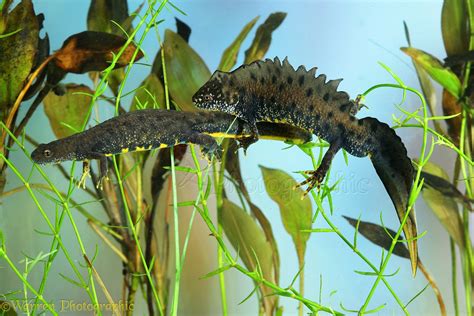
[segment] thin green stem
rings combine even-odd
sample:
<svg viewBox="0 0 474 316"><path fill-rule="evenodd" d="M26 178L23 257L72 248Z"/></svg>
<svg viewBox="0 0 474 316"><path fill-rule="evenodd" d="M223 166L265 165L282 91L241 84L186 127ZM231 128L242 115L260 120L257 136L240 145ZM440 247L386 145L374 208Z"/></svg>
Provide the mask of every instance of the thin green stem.
<svg viewBox="0 0 474 316"><path fill-rule="evenodd" d="M9 257L6 252L3 248L0 248L0 258L4 259L13 271L22 282L22 284L28 288L39 300L43 305L44 303L44 307L54 315L58 315L53 306L45 300L42 294L38 293L35 289L27 280L24 276L16 267Z"/></svg>
<svg viewBox="0 0 474 316"><path fill-rule="evenodd" d="M465 238L465 242L464 253L462 259L463 264L464 286L465 290L466 310L468 316L472 315L471 306L472 308L472 285L471 281L472 277L472 260L473 262L472 246L470 238L469 221L470 211L465 207L463 207L463 226ZM461 170L466 186L467 197L472 199L471 183L470 174L473 174L467 170L464 160L461 159ZM464 152L467 124L467 117L469 114L464 107L461 125L460 138L460 150Z"/></svg>
<svg viewBox="0 0 474 316"><path fill-rule="evenodd" d="M115 172L117 176L117 182L122 200L123 206L125 210L125 214L129 225L129 229L131 230L133 238L143 266L145 270L145 272L147 279L150 284L154 285L153 280L150 269L147 263L142 249L139 240L138 232L137 232L135 223L134 223L131 212L129 208L124 189L123 183L118 166L117 162L115 157L113 157L113 161ZM160 312L160 315L163 315L163 308L157 292L155 286L152 286L152 292L156 303Z"/></svg>
<svg viewBox="0 0 474 316"><path fill-rule="evenodd" d="M89 276L89 285L86 283L71 257L70 256L59 235L59 231L54 227L46 213L36 197L29 183L9 159L2 154L0 154L0 159L3 159L8 166L15 174L25 186L27 190L55 238L59 242L60 247L77 277L89 296L95 307L97 313L101 315L101 311L97 309L98 301L94 286L94 282L91 267L87 268ZM68 196L64 198L40 167L39 168L36 164L35 167L50 186L52 190L59 199L59 203L63 208L68 216L74 229L74 231L83 255L85 254L85 249L76 226L69 207L69 197L71 192L68 192ZM24 147L12 133L8 130L4 124L0 122L1 127L13 138L15 142L25 154L28 156Z"/></svg>
<svg viewBox="0 0 474 316"><path fill-rule="evenodd" d="M372 298L379 283L383 277L384 272L387 266L397 242L402 232L408 218L409 214L412 210L417 195L419 191L421 171L424 165L428 161L429 157L426 156L428 133L428 116L426 103L422 94L415 89L397 84L379 84L367 90L363 95L365 96L370 92L378 88L388 87L393 88L401 89L405 91L411 91L419 97L422 103L423 115L423 140L420 152L420 161L410 195L407 210L401 222L401 224L396 234L393 238L390 248L381 265L380 271L365 301L360 310L361 315L365 312L371 299ZM404 312L408 314L407 310L403 308Z"/></svg>
<svg viewBox="0 0 474 316"><path fill-rule="evenodd" d="M219 170L214 162L214 178L216 198L217 212L218 231L219 235L223 235L223 229L219 218L220 218L219 214L222 210L223 200L223 194L224 178L226 162L228 147L229 149L229 140L223 140L223 156ZM220 295L221 299L222 315L227 316L227 299L225 281L225 277L224 273L219 274ZM224 264L223 259L223 252L221 248L217 246L217 252L218 268L222 268Z"/></svg>
<svg viewBox="0 0 474 316"><path fill-rule="evenodd" d="M207 205L207 201L204 195L203 178L203 174L199 164L195 159L195 164L199 193L200 198L196 198L195 206L198 210L202 218L208 227L212 235L216 239L218 246L222 249L224 257L227 261L229 266L239 271L253 280L257 284L266 286L272 289L276 295L284 296L292 298L301 302L311 311L314 312L323 311L335 315L342 315L342 314L328 307L323 306L315 302L302 297L297 291L291 288L284 289L273 283L266 280L258 273L249 271L242 266L237 264L224 242L216 227L209 216L209 211ZM198 205L199 202L200 208Z"/></svg>
<svg viewBox="0 0 474 316"><path fill-rule="evenodd" d="M456 248L454 240L451 237L450 240L451 260L451 264L452 276L451 274L452 282L453 301L455 313L456 316L460 315L459 314L459 305L458 301L457 284L457 267L456 252Z"/></svg>

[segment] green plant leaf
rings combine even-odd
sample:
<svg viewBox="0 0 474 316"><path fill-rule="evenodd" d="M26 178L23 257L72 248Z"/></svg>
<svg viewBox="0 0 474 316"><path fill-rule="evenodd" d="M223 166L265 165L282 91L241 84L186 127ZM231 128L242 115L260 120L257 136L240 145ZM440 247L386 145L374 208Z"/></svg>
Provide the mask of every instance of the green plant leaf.
<svg viewBox="0 0 474 316"><path fill-rule="evenodd" d="M256 205L252 201L244 180L242 176L239 158L238 146L235 140L229 140L229 146L227 150L227 156L225 162L225 167L228 173L237 184L237 187L241 192L250 208L252 214L257 220L264 232L266 239L270 243L272 250L274 270L275 272L275 280L278 285L280 273L280 260L278 248L273 232L272 227L270 222L261 209ZM261 131L259 127L259 132Z"/></svg>
<svg viewBox="0 0 474 316"><path fill-rule="evenodd" d="M453 198L437 189L427 185L424 185L422 192L423 199L437 217L448 233L462 250L464 247L464 232L461 219L459 213L458 206L456 202ZM424 172L441 178L449 181L449 178L445 171L434 163L428 162L423 168Z"/></svg>
<svg viewBox="0 0 474 316"><path fill-rule="evenodd" d="M63 138L76 133L81 130L82 125L87 115L91 100L91 95L95 94L90 88L84 85L68 84L65 87L65 94L61 96L56 95L54 92L50 92L45 98L43 102L45 111L51 125L53 131L57 138Z"/></svg>
<svg viewBox="0 0 474 316"><path fill-rule="evenodd" d="M432 79L436 81L452 94L459 99L461 92L461 83L458 77L449 69L444 67L440 61L435 57L421 50L415 48L409 47L402 47L401 50L405 53L412 58L412 60L429 74Z"/></svg>
<svg viewBox="0 0 474 316"><path fill-rule="evenodd" d="M130 30L122 23L129 17L127 0L91 0L91 5L90 3L87 19L87 29L91 31L96 31L105 32L118 35L124 35L120 29L112 21L116 22L120 25L127 31Z"/></svg>
<svg viewBox="0 0 474 316"><path fill-rule="evenodd" d="M246 50L245 55L245 63L248 64L256 60L262 59L268 50L271 43L272 35L273 31L277 29L286 17L286 13L280 12L270 14L263 24L258 27L256 34L250 47Z"/></svg>
<svg viewBox="0 0 474 316"><path fill-rule="evenodd" d="M257 267L257 259L264 276L273 279L271 268L272 270L271 248L261 228L256 223L251 216L231 201L224 199L223 202L222 211L219 215L224 230L227 237L233 246L238 252L240 257L248 269L253 272Z"/></svg>
<svg viewBox="0 0 474 316"><path fill-rule="evenodd" d="M466 8L466 0L444 0L442 11L441 21L443 40L447 55L449 56L461 54L467 52L469 43L468 16Z"/></svg>
<svg viewBox="0 0 474 316"><path fill-rule="evenodd" d="M192 97L197 90L209 79L211 74L208 68L202 59L186 42L183 38L176 33L170 30L166 30L163 46L165 58L166 72L168 83L169 92L173 99L181 110L194 112L195 108L192 102Z"/></svg>
<svg viewBox="0 0 474 316"><path fill-rule="evenodd" d="M131 105L130 111L146 108L146 109L157 108L166 108L165 104L165 100L164 89L161 82L158 78L154 73L150 73L143 81L140 85L136 92Z"/></svg>
<svg viewBox="0 0 474 316"><path fill-rule="evenodd" d="M267 240L263 231L249 214L235 204L224 198L219 216L219 220L227 237L238 253L248 270L258 273L265 279L271 282L275 283L272 250L270 243ZM261 304L263 307L266 315L272 315L277 305L278 297L272 296L272 290L262 285L258 285L262 294L261 299Z"/></svg>
<svg viewBox="0 0 474 316"><path fill-rule="evenodd" d="M436 92L430 79L426 71L419 66L413 59L412 62L415 68L420 85L424 96L427 102L430 111L432 116L436 116L435 107L437 102L436 97ZM410 48L412 45L410 39L409 30L407 25L404 20L404 26L406 38ZM441 131L442 130L437 120L433 121L437 131Z"/></svg>
<svg viewBox="0 0 474 316"><path fill-rule="evenodd" d="M227 72L231 70L234 65L236 64L237 56L239 52L242 43L246 38L253 27L259 18L259 16L257 16L247 24L244 27L232 44L225 50L221 59L220 63L218 67L219 70Z"/></svg>
<svg viewBox="0 0 474 316"><path fill-rule="evenodd" d="M297 183L290 175L283 171L276 169L272 169L260 166L266 190L271 199L277 203L280 209L281 218L285 228L292 238L300 261L300 266L304 261L304 256L306 248L306 243L310 236L308 232L311 228L312 222L312 207L310 199L306 196L302 199L304 191L300 188L294 189Z"/></svg>
<svg viewBox="0 0 474 316"><path fill-rule="evenodd" d="M357 219L354 219L347 216L343 216L354 228L358 227L358 233L359 233L373 243L383 248L388 251L390 249L392 241L392 237L396 235L395 231L388 228L385 228L377 224L363 221L359 221ZM393 250L393 254L410 260L410 254L404 242L397 242ZM357 222L359 222L359 226L357 227Z"/></svg>
<svg viewBox="0 0 474 316"><path fill-rule="evenodd" d="M0 40L0 50L1 54L0 63L0 110L2 118L5 110L12 106L23 87L27 78L30 73L35 62L35 56L38 48L40 24L34 10L31 0L23 0L5 17L6 25L3 34L8 34L17 31L17 32Z"/></svg>

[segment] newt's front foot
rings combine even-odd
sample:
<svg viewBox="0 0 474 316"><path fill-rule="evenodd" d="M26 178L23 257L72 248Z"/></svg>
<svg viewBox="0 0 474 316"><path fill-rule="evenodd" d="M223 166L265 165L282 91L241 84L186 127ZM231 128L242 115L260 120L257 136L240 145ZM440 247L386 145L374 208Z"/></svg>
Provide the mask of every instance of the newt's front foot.
<svg viewBox="0 0 474 316"><path fill-rule="evenodd" d="M77 185L80 189L82 187L84 190L86 187L86 181L87 177L91 178L90 171L90 164L88 160L84 160L83 163L83 171L81 177L77 183Z"/></svg>
<svg viewBox="0 0 474 316"><path fill-rule="evenodd" d="M102 190L103 190L103 186L104 182L110 180L108 176L106 174L105 176L101 176L98 181L96 185L96 188Z"/></svg>
<svg viewBox="0 0 474 316"><path fill-rule="evenodd" d="M315 186L319 192L321 184L323 181L326 174L327 173L322 171L324 170L316 169L318 170L311 170L305 171L302 173L310 175L307 179L296 185L295 188L301 187L302 186L306 184L308 184L308 186L304 193L302 198L304 198Z"/></svg>
<svg viewBox="0 0 474 316"><path fill-rule="evenodd" d="M219 146L216 142L209 147L201 147L201 151L203 155L209 163L211 162L213 157L214 157L219 161L221 161L223 153L223 150L221 146Z"/></svg>
<svg viewBox="0 0 474 316"><path fill-rule="evenodd" d="M258 137L254 136L249 136L251 137L247 137L238 139L238 142L239 148L243 148L244 152L245 155L249 146L258 141Z"/></svg>

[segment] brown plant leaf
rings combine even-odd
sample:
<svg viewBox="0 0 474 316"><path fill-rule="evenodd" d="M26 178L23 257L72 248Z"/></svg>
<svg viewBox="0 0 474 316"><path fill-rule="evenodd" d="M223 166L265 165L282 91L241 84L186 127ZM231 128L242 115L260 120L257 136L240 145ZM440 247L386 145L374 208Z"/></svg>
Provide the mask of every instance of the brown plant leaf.
<svg viewBox="0 0 474 316"><path fill-rule="evenodd" d="M460 114L462 110L460 103L457 100L448 90L444 89L442 96L442 106L444 115L448 116L453 115ZM462 120L462 115L457 116L447 120L446 121L448 128L448 133L451 138L455 144L458 144Z"/></svg>
<svg viewBox="0 0 474 316"><path fill-rule="evenodd" d="M188 25L184 22L181 20L177 18L175 18L176 26L177 30L177 34L181 36L187 43L189 43L189 39L192 31L189 25Z"/></svg>
<svg viewBox="0 0 474 316"><path fill-rule="evenodd" d="M468 49L469 41L468 18L466 7L466 1L462 0L444 0L442 11L441 21L443 40L447 55L450 56L465 53Z"/></svg>
<svg viewBox="0 0 474 316"><path fill-rule="evenodd" d="M282 12L276 12L271 14L265 21L265 22L258 27L256 34L250 47L245 52L245 64L248 64L256 60L262 59L268 50L271 43L272 35L273 31L277 29L286 17L286 13Z"/></svg>
<svg viewBox="0 0 474 316"><path fill-rule="evenodd" d="M81 130L83 123L86 118L91 101L91 95L95 92L85 85L68 84L64 86L66 90L64 95L60 96L56 95L54 92L50 92L43 100L45 112L51 125L53 131L57 138L63 138L76 133Z"/></svg>
<svg viewBox="0 0 474 316"><path fill-rule="evenodd" d="M383 248L388 251L391 248L392 238L396 235L395 231L388 228L385 228L377 224L363 221L359 221L358 233L359 233L373 243ZM404 242L397 242L393 250L393 254L410 260L410 254ZM356 229L358 220L343 215L344 218ZM387 232L390 234L388 236Z"/></svg>
<svg viewBox="0 0 474 316"><path fill-rule="evenodd" d="M210 71L202 59L186 42L181 36L168 29L165 32L165 38L163 44L164 53L165 57L166 73L168 81L168 87L171 96L181 110L188 111L196 111L192 101L192 97L197 90L210 78Z"/></svg>
<svg viewBox="0 0 474 316"><path fill-rule="evenodd" d="M409 56L410 56L415 63L425 70L432 79L436 81L447 90L457 98L459 98L461 94L461 83L458 77L449 69L444 67L440 61L435 57L421 50L415 48L409 47L402 47L401 50Z"/></svg>
<svg viewBox="0 0 474 316"><path fill-rule="evenodd" d="M429 176L424 179L428 179L428 184L424 186L422 193L423 199L437 217L448 233L458 245L462 249L464 249L464 232L461 218L459 212L458 206L454 198L445 194L447 185L441 186L439 179L434 184L434 177L429 177ZM427 174L443 179L447 182L449 178L445 171L434 163L429 162L423 167L423 171ZM440 189L444 186L444 190ZM451 194L453 194L451 189Z"/></svg>
<svg viewBox="0 0 474 316"><path fill-rule="evenodd" d="M267 168L260 165L266 190L271 199L275 201L279 207L282 221L286 230L292 238L296 249L301 267L304 261L304 256L306 248L306 243L310 236L309 232L303 232L303 230L310 230L312 225L312 207L310 199L307 195L302 199L304 191L301 188L293 189L298 183L288 174L282 170Z"/></svg>
<svg viewBox="0 0 474 316"><path fill-rule="evenodd" d="M241 46L243 41L245 40L259 18L259 15L253 19L247 24L246 24L237 37L232 43L229 47L227 47L222 56L218 69L221 71L228 72L233 68L236 63L237 57Z"/></svg>
<svg viewBox="0 0 474 316"><path fill-rule="evenodd" d="M126 42L125 38L107 33L92 31L85 31L71 36L63 43L62 48L56 52L53 61L56 66L63 71L74 73L83 73L91 71L102 71L109 67L111 62L116 54L120 51ZM137 48L132 42L124 51L115 64L115 68L125 67L131 60ZM140 50L137 54L135 61L143 57L143 54Z"/></svg>
<svg viewBox="0 0 474 316"><path fill-rule="evenodd" d="M423 171L421 171L421 175L424 179L424 187L431 188L441 193L447 197L449 197L456 201L456 202L465 204L468 207L470 207L471 200L464 195L450 182L443 177L447 176L443 171L442 176L440 176Z"/></svg>
<svg viewBox="0 0 474 316"><path fill-rule="evenodd" d="M4 19L6 25L3 34L19 31L0 40L0 50L1 54L0 63L0 114L4 117L4 111L11 107L25 84L25 82L33 67L38 46L40 25L39 21L35 13L31 0L22 0Z"/></svg>

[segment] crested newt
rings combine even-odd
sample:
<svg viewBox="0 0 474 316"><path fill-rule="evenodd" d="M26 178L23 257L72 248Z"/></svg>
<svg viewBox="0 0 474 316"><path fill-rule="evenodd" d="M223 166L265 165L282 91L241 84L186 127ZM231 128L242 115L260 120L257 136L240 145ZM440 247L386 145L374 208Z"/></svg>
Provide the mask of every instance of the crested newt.
<svg viewBox="0 0 474 316"><path fill-rule="evenodd" d="M404 145L392 128L372 117L358 119L355 115L358 109L358 102L350 100L349 95L345 92L337 90L341 79L326 81L326 77L323 73L316 77L316 67L307 71L303 65L294 70L286 58L283 62L276 58L244 65L231 72L216 71L211 77L193 96L193 102L198 108L228 113L236 116L249 124L253 132L247 141L249 145L258 138L257 122L265 122L284 123L304 129L329 142L330 146L317 170L306 171L309 177L299 185L308 184L306 195L314 186L318 187L328 172L332 160L338 151L342 148L352 155L359 157L369 156L395 207L401 222L407 212L408 202L414 178L414 170ZM411 210L403 228L410 252L412 269L414 275L417 265L416 220L414 210Z"/></svg>
<svg viewBox="0 0 474 316"><path fill-rule="evenodd" d="M221 150L215 139L220 137L241 139L249 136L251 132L249 125L236 117L225 113L204 111L188 112L154 109L145 109L126 113L112 118L82 132L45 144L41 144L32 152L31 157L34 162L39 164L58 163L68 160L84 160L84 172L80 182L84 181L89 168L88 159L99 159L100 169L99 185L107 175L107 157L113 155L136 151L151 150L157 148L163 148L185 143L199 144L203 153L209 157L214 154L219 158ZM259 132L265 138L292 142L296 144L310 141L312 136L307 131L284 124L274 124L262 122L258 126Z"/></svg>

